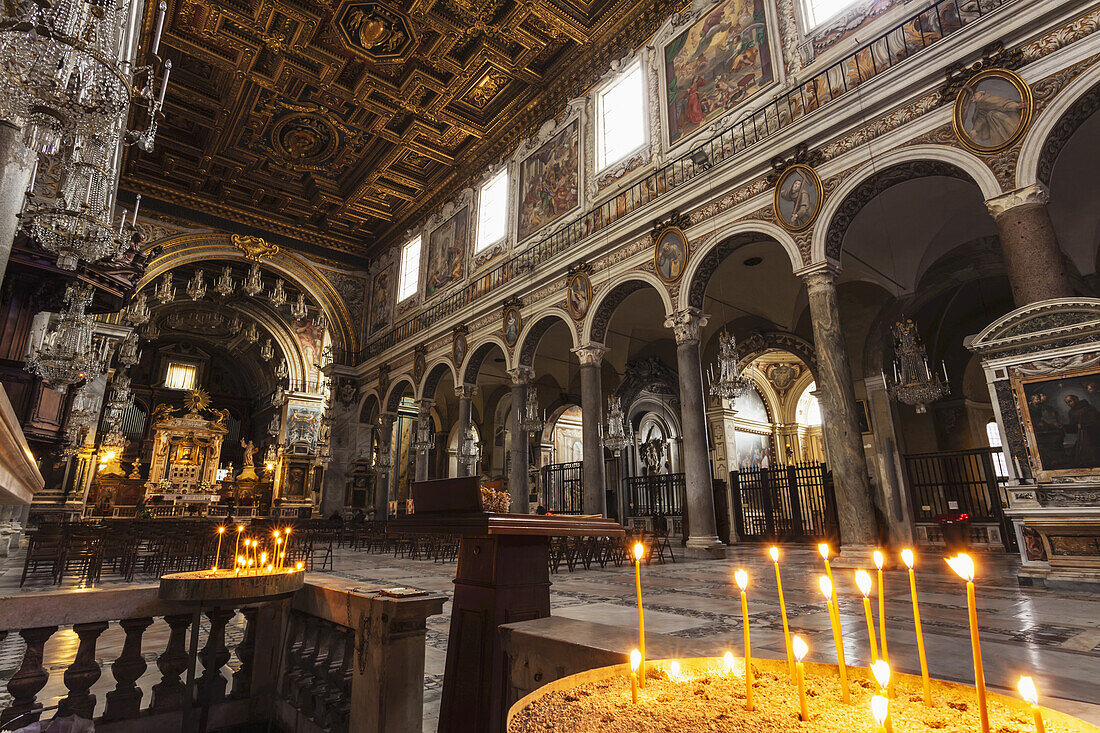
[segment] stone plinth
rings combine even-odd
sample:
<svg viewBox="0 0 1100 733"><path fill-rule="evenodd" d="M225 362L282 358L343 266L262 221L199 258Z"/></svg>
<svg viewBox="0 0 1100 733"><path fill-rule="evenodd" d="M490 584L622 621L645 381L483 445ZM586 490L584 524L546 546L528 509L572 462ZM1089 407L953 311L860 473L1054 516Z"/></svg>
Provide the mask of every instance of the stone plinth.
<svg viewBox="0 0 1100 733"><path fill-rule="evenodd" d="M265 573L246 573L238 574L232 570L206 570L166 575L161 577L159 597L163 600L206 604L221 603L236 603L256 599L269 599L295 592L303 586L305 573L301 571L288 571Z"/></svg>

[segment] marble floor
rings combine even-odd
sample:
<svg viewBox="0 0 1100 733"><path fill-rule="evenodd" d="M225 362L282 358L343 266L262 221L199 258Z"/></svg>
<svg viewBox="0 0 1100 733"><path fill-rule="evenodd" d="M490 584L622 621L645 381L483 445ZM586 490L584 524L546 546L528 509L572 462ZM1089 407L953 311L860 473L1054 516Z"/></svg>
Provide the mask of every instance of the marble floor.
<svg viewBox="0 0 1100 733"><path fill-rule="evenodd" d="M978 555L977 602L986 675L990 687L1013 690L1020 674L1031 674L1048 705L1100 725L1100 595L1019 587L1015 580L1015 561L1002 555ZM754 655L777 658L785 657L778 598L772 565L761 546L747 545L729 549L726 560L683 562L642 567L647 634L681 656L719 656L728 649L740 650L742 634L741 615L732 573L743 566L750 574L749 609ZM917 577L924 636L931 676L963 682L973 682L964 585L938 556L918 557ZM632 567L609 567L552 576L552 614L634 630L636 621ZM817 583L824 566L811 547L786 549L782 562L784 591L792 632L803 635L810 647L809 661L836 661L829 622ZM339 551L335 555L334 574L368 584L406 585L450 595L455 565ZM904 672L920 674L905 570L886 571L888 647L892 666ZM861 601L850 570L835 570L847 663L867 665L869 646ZM425 731L435 731L445 661L450 607L447 603L443 615L429 619L425 669ZM54 672L42 696L47 705L66 694L60 673L75 654L76 638L72 632L58 632L46 647L46 665ZM140 682L146 690L158 679L154 661L167 639L167 627L160 621L144 636L150 670ZM52 586L32 583L18 590L22 557L14 556L0 568L0 596ZM20 662L22 641L11 634L0 646L0 686L4 686ZM122 634L114 626L102 636L97 656L108 664L121 650ZM93 691L107 692L112 682L108 672ZM235 643L241 630L238 623L229 628L229 643ZM6 689L0 689L0 705L6 704Z"/></svg>

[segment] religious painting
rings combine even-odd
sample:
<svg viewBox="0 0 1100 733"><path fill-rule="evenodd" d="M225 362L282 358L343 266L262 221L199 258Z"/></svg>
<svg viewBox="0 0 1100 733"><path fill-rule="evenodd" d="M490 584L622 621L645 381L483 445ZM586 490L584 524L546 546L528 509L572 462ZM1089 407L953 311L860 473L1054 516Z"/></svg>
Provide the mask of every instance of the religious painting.
<svg viewBox="0 0 1100 733"><path fill-rule="evenodd" d="M503 316L503 334L505 342L510 348L515 346L519 339L520 333L522 326L522 317L518 308L515 305L505 308Z"/></svg>
<svg viewBox="0 0 1100 733"><path fill-rule="evenodd" d="M464 272L469 229L468 225L469 207L464 207L433 231L428 239L424 292L425 298L429 298L462 279Z"/></svg>
<svg viewBox="0 0 1100 733"><path fill-rule="evenodd" d="M393 266L391 265L385 268L374 277L370 297L370 333L375 333L389 325L391 316L391 292L393 280Z"/></svg>
<svg viewBox="0 0 1100 733"><path fill-rule="evenodd" d="M286 470L284 483L280 492L283 498L290 499L301 499L305 498L306 492L306 467L299 465L289 465Z"/></svg>
<svg viewBox="0 0 1100 733"><path fill-rule="evenodd" d="M987 69L975 75L961 88L955 100L953 124L956 135L965 146L978 153L994 153L1009 147L1023 135L1030 122L1033 110L1033 101L1031 91L1026 82L1015 73L1002 69Z"/></svg>
<svg viewBox="0 0 1100 733"><path fill-rule="evenodd" d="M294 322L292 327L299 342L307 367L307 372L313 379L319 368L323 344L325 326L322 320L307 318L300 321Z"/></svg>
<svg viewBox="0 0 1100 733"><path fill-rule="evenodd" d="M1047 481L1059 477L1100 475L1100 369L1089 369L1055 376L1047 375L1013 379L1018 409L1023 419L1024 430L1032 458L1034 474L1039 481Z"/></svg>
<svg viewBox="0 0 1100 733"><path fill-rule="evenodd" d="M819 177L811 167L799 163L787 168L780 176L775 188L773 200L773 208L776 219L786 229L796 232L805 230L812 225L820 211L823 201L823 188Z"/></svg>
<svg viewBox="0 0 1100 733"><path fill-rule="evenodd" d="M734 470L741 471L751 471L770 468L771 435L759 434L735 430L734 437L736 452Z"/></svg>
<svg viewBox="0 0 1100 733"><path fill-rule="evenodd" d="M292 444L300 442L305 443L312 443L316 441L318 435L321 419L321 407L311 404L305 405L292 403L288 405L287 420L287 442Z"/></svg>
<svg viewBox="0 0 1100 733"><path fill-rule="evenodd" d="M575 120L544 143L538 150L523 161L520 167L520 197L518 219L518 240L522 240L579 207L580 175L579 122Z"/></svg>
<svg viewBox="0 0 1100 733"><path fill-rule="evenodd" d="M663 281L670 284L678 281L683 273L688 258L689 246L685 234L678 227L666 227L658 237L654 249L654 261L657 274Z"/></svg>
<svg viewBox="0 0 1100 733"><path fill-rule="evenodd" d="M718 116L747 100L760 90L770 85L774 79L764 0L724 0L713 7L691 26L664 47L665 93L670 146L687 138Z"/></svg>
<svg viewBox="0 0 1100 733"><path fill-rule="evenodd" d="M468 351L468 343L466 334L461 331L456 331L453 336L452 349L452 356L453 362L456 368L460 368L464 361Z"/></svg>
<svg viewBox="0 0 1100 733"><path fill-rule="evenodd" d="M590 280L587 274L583 272L578 272L570 277L567 289L567 305L571 316L577 320L583 320L587 314L592 298L592 288Z"/></svg>
<svg viewBox="0 0 1100 733"><path fill-rule="evenodd" d="M413 374L415 381L419 383L426 371L426 356L424 351L420 349L417 349L414 356L413 369Z"/></svg>

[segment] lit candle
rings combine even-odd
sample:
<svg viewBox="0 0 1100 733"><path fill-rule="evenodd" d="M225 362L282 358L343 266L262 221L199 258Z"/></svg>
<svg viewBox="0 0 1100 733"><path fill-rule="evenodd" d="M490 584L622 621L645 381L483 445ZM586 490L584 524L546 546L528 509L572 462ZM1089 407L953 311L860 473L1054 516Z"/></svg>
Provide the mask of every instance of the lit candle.
<svg viewBox="0 0 1100 733"><path fill-rule="evenodd" d="M641 660L639 670L639 683L641 687L645 688L645 649L644 622L640 576L640 564L644 551L644 546L640 542L634 544L633 551L635 562L635 571L637 606L638 606L638 621L639 651L641 656Z"/></svg>
<svg viewBox="0 0 1100 733"><path fill-rule="evenodd" d="M772 546L769 551L771 558L773 561L777 585L785 644L788 661L788 668L789 674L793 679L794 671L794 660L791 637L789 631L788 619L786 610L779 565L779 548Z"/></svg>
<svg viewBox="0 0 1100 733"><path fill-rule="evenodd" d="M216 572L218 567L218 563L220 559L220 553L223 535L226 529L223 525L217 528L218 540L214 562L213 571Z"/></svg>
<svg viewBox="0 0 1100 733"><path fill-rule="evenodd" d="M291 527L286 527L283 532L283 553L289 555L289 547L291 532Z"/></svg>
<svg viewBox="0 0 1100 733"><path fill-rule="evenodd" d="M888 716L889 703L888 698L882 695L876 695L872 697L871 703L872 713L878 725L877 729L878 733L885 733L886 729L885 726Z"/></svg>
<svg viewBox="0 0 1100 733"><path fill-rule="evenodd" d="M294 568L298 571L303 571L304 569L304 563L302 562L298 562Z"/></svg>
<svg viewBox="0 0 1100 733"><path fill-rule="evenodd" d="M681 674L681 666L679 662L674 660L670 663L669 670L669 677L674 681L679 681Z"/></svg>
<svg viewBox="0 0 1100 733"><path fill-rule="evenodd" d="M914 552L908 548L901 551L901 558L908 568L908 572L918 652L922 676L925 705L932 705L930 682L928 674L920 617L914 570Z"/></svg>
<svg viewBox="0 0 1100 733"><path fill-rule="evenodd" d="M830 550L828 543L822 543L817 546L818 550L824 561L827 576L832 588L832 594L830 599L834 605L838 605L834 581L829 560Z"/></svg>
<svg viewBox="0 0 1100 733"><path fill-rule="evenodd" d="M641 662L641 652L637 649L633 649L630 654L630 670L632 701L635 705L638 703L638 677L637 673Z"/></svg>
<svg viewBox="0 0 1100 733"><path fill-rule="evenodd" d="M273 535L274 547L273 552L275 557L276 565L278 562L278 552L280 540L280 534L278 530L274 530Z"/></svg>
<svg viewBox="0 0 1100 733"><path fill-rule="evenodd" d="M973 580L975 576L975 567L972 559L966 554L960 554L952 558L947 559L949 566L962 578L966 581L966 588L976 689L982 733L989 733L989 725L984 676L977 619L975 593Z"/></svg>
<svg viewBox="0 0 1100 733"><path fill-rule="evenodd" d="M234 556L239 556L239 550L241 538L242 533L244 529L244 525L240 524L236 526L237 536L234 551Z"/></svg>
<svg viewBox="0 0 1100 733"><path fill-rule="evenodd" d="M805 655L808 651L808 647L802 638L796 635L792 640L792 650L796 660L795 667L795 674L796 682L799 694L800 710L800 718L803 722L808 721L808 708L804 680L804 666L802 660Z"/></svg>
<svg viewBox="0 0 1100 733"><path fill-rule="evenodd" d="M819 578L819 586L822 593L825 597L830 619L838 664L842 701L846 703L850 703L850 692L847 682L842 636L839 617L832 600L834 588L828 577L823 576Z"/></svg>
<svg viewBox="0 0 1100 733"><path fill-rule="evenodd" d="M735 663L733 654L728 650L723 656L723 660L726 666L728 675L731 681L735 678Z"/></svg>
<svg viewBox="0 0 1100 733"><path fill-rule="evenodd" d="M861 569L856 572L855 577L856 583L863 597L863 601L871 651L871 659L873 663L878 661L878 655L874 622L869 597L872 587L872 580L869 574L865 570Z"/></svg>
<svg viewBox="0 0 1100 733"><path fill-rule="evenodd" d="M754 710L753 699L753 676L751 662L751 653L749 620L747 608L747 598L746 591L748 580L747 572L743 569L738 569L735 573L735 579L740 591L740 597L742 610L743 622L746 698L746 711Z"/></svg>
<svg viewBox="0 0 1100 733"><path fill-rule="evenodd" d="M1030 704L1035 725L1036 733L1045 733L1045 727L1042 716L1041 710L1038 705L1038 700L1037 691L1032 678L1025 675L1020 678L1017 686L1020 693L1024 700Z"/></svg>
<svg viewBox="0 0 1100 733"><path fill-rule="evenodd" d="M880 690L883 695L888 695L888 689L891 679L891 673L889 665L885 660L878 660L871 667L873 675L878 683ZM892 722L888 714L884 723L887 733L892 733L893 729Z"/></svg>
<svg viewBox="0 0 1100 733"><path fill-rule="evenodd" d="M877 585L878 601L879 623L879 635L881 650L881 658L888 662L887 644L885 622L885 599L883 570L884 564L884 554L877 550L872 554L877 568Z"/></svg>

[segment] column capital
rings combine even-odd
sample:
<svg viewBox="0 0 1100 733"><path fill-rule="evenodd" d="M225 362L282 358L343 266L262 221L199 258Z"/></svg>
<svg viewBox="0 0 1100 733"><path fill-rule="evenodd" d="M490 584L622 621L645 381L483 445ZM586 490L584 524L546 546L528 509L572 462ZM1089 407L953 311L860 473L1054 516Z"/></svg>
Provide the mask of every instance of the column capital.
<svg viewBox="0 0 1100 733"><path fill-rule="evenodd" d="M519 386L528 384L530 380L534 377L534 371L532 367L521 365L508 371L513 385Z"/></svg>
<svg viewBox="0 0 1100 733"><path fill-rule="evenodd" d="M702 328L707 324L710 317L697 308L690 307L671 314L665 319L664 326L674 330L675 340L678 345L691 342L699 342Z"/></svg>
<svg viewBox="0 0 1100 733"><path fill-rule="evenodd" d="M435 405L435 400L428 398L422 398L416 401L418 413L423 414L429 412L431 408Z"/></svg>
<svg viewBox="0 0 1100 733"><path fill-rule="evenodd" d="M464 383L466 384L459 385L455 387L455 395L460 399L472 399L478 392L478 386L475 384Z"/></svg>
<svg viewBox="0 0 1100 733"><path fill-rule="evenodd" d="M988 210L995 219L1017 208L1029 206L1046 205L1049 201L1049 191L1041 182L1006 193L988 200L985 203Z"/></svg>
<svg viewBox="0 0 1100 733"><path fill-rule="evenodd" d="M576 354L580 362L581 366L591 365L600 366L604 356L608 351L607 347L602 344L593 342L572 349L572 353Z"/></svg>
<svg viewBox="0 0 1100 733"><path fill-rule="evenodd" d="M384 411L380 412L378 418L380 423L388 423L392 424L397 418L397 412Z"/></svg>
<svg viewBox="0 0 1100 733"><path fill-rule="evenodd" d="M829 262L821 262L796 270L794 274L803 280L810 291L826 287L835 288L835 281L839 271L835 265Z"/></svg>

